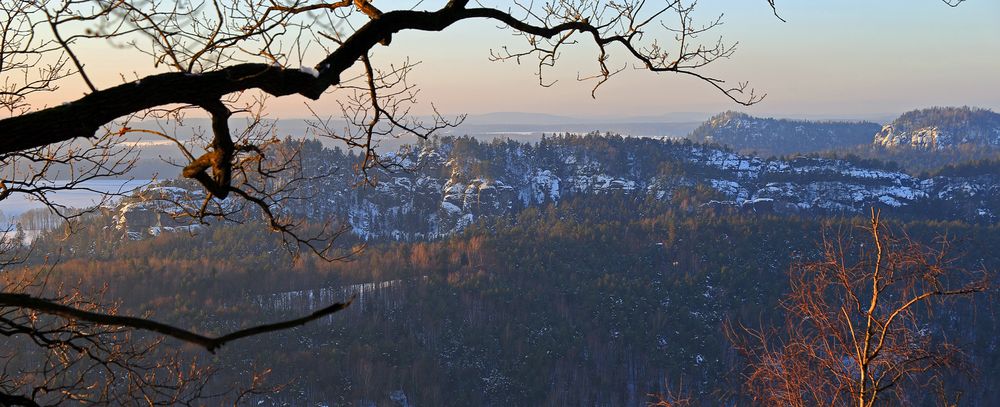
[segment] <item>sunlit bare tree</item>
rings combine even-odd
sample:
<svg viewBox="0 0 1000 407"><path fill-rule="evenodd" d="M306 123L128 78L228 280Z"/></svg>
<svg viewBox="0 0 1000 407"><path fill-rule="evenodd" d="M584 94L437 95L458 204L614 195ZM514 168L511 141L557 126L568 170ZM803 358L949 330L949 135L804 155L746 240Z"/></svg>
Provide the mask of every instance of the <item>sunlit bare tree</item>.
<svg viewBox="0 0 1000 407"><path fill-rule="evenodd" d="M892 234L873 209L871 220L864 232L867 237L862 244L846 235L823 240L822 259L792 267L790 292L780 304L786 315L784 326L774 329L737 328L730 331L730 337L749 362L746 377L746 389L758 404L791 406L848 405L864 406L909 404L915 397L936 390L933 386L944 375L969 372L964 363L962 351L928 324L931 312L946 302L970 297L988 290L988 275L985 270L973 271L957 268L945 242L938 248L931 248Z"/></svg>

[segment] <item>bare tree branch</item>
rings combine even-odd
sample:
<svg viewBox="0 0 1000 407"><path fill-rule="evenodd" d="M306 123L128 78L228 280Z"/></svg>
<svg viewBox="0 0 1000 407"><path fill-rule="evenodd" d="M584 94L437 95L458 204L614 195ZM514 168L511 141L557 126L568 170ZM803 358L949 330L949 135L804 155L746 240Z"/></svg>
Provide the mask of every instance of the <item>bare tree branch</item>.
<svg viewBox="0 0 1000 407"><path fill-rule="evenodd" d="M316 311L304 317L246 328L217 337L209 337L169 325L143 318L99 313L79 309L49 300L24 294L0 293L0 306L34 310L39 312L57 316L73 321L84 321L97 324L145 330L168 336L203 347L210 352L214 351L229 342L250 336L297 327L345 309L353 302L354 297L343 303L336 303Z"/></svg>
<svg viewBox="0 0 1000 407"><path fill-rule="evenodd" d="M945 243L941 249L931 249L906 239L893 237L880 218L880 213L874 210L865 231L871 238L875 250L866 250L864 245L853 244L850 235L824 240L822 259L793 267L791 274L791 291L781 303L787 318L783 327L754 329L730 327L727 331L737 348L750 362L746 376L747 389L760 404L805 406L818 404L872 406L882 401L906 404L906 388L938 377L963 364L961 349L926 330L926 316L917 306L929 312L935 300L951 300L972 297L989 289L988 273L953 268ZM853 255L844 251L853 246L861 253Z"/></svg>

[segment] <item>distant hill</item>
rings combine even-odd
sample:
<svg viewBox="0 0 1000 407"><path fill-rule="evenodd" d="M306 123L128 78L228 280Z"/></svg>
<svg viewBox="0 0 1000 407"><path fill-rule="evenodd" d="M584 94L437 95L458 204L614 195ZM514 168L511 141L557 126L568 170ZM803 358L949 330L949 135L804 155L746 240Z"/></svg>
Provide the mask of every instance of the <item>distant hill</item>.
<svg viewBox="0 0 1000 407"><path fill-rule="evenodd" d="M640 137L655 137L680 138L688 134L710 115L706 113L686 112L676 112L650 116L592 116L578 117L562 116L539 113L513 112L496 112L468 116L463 123L456 128L445 129L440 133L458 136L466 135L486 140L498 137L503 138L511 138L521 141L537 142L543 133L549 134L558 133L577 133L584 134L596 131L623 134Z"/></svg>
<svg viewBox="0 0 1000 407"><path fill-rule="evenodd" d="M547 125L573 123L577 123L582 120L573 117L529 112L493 112L484 114L468 115L464 123L476 125L507 124L542 125Z"/></svg>
<svg viewBox="0 0 1000 407"><path fill-rule="evenodd" d="M726 145L740 151L755 151L763 155L782 155L794 153L806 153L854 146L871 143L872 137L880 128L878 124L869 122L829 121L815 121L793 120L755 117L742 113L729 111L713 117L694 130L688 137L695 142L706 142Z"/></svg>
<svg viewBox="0 0 1000 407"><path fill-rule="evenodd" d="M972 145L978 147L1000 147L1000 115L990 110L966 107L935 107L926 109L916 110L905 113L883 128L875 135L874 144L886 147L909 147L928 150L934 150L956 147L962 145Z"/></svg>
<svg viewBox="0 0 1000 407"><path fill-rule="evenodd" d="M626 123L679 123L702 122L711 116L711 113L695 112L671 112L654 115L628 116L612 115L602 115L568 116L531 112L491 112L489 113L468 115L464 123L472 125L564 125L591 124Z"/></svg>

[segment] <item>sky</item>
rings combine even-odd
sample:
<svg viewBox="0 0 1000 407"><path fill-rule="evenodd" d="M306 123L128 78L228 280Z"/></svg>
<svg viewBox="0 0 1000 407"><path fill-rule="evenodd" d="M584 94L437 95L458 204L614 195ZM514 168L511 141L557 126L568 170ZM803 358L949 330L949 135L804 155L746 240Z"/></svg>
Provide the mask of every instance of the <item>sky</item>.
<svg viewBox="0 0 1000 407"><path fill-rule="evenodd" d="M705 21L723 13L723 24L705 39L712 41L719 34L727 42L739 41L734 57L714 63L702 72L734 82L745 81L768 97L753 107L741 107L705 83L682 75L626 70L598 90L596 99L590 96L591 84L576 81L577 74L594 73L595 48L582 37L580 44L565 52L549 78L558 80L552 87L539 87L533 63L490 62L490 49L523 44L521 39L485 20L461 22L440 33L405 32L395 35L390 47L376 47L372 60L377 64L399 63L407 58L421 63L409 78L421 88L417 113L429 113L431 104L444 113L533 112L582 117L614 117L658 115L674 112L714 112L733 110L778 117L855 118L879 117L927 106L971 105L1000 111L1000 0L969 0L957 8L948 7L939 0L778 0L778 11L785 23L776 18L765 0L701 0L696 18ZM88 49L82 56L89 69L106 82L120 81L121 73L135 70L122 65L149 64L144 58L123 59L104 57L106 50ZM307 102L318 111L336 111L336 98L329 97L315 103L300 97L287 97L271 102L272 117L287 118L308 117ZM612 65L627 62L620 50L612 50ZM70 85L63 95L77 91Z"/></svg>
<svg viewBox="0 0 1000 407"><path fill-rule="evenodd" d="M706 1L698 3L707 18L723 12L724 25L716 31L727 41L740 41L733 58L718 62L707 70L730 81L746 81L768 95L764 101L749 109L738 106L702 82L677 75L627 71L599 90L597 100L590 98L590 85L574 81L581 65L592 71L593 62L584 58L567 57L558 82L551 88L539 88L532 67L488 62L488 47L512 41L486 24L469 22L442 37L414 35L401 45L418 50L428 43L445 45L424 54L424 64L414 77L424 90L424 99L434 101L442 110L451 112L530 111L572 115L653 115L673 111L717 111L736 109L771 115L878 115L932 105L971 105L1000 109L1000 1L971 0L954 9L934 0L882 0L878 1L828 0L778 1L779 13L787 22L777 21L764 1Z"/></svg>

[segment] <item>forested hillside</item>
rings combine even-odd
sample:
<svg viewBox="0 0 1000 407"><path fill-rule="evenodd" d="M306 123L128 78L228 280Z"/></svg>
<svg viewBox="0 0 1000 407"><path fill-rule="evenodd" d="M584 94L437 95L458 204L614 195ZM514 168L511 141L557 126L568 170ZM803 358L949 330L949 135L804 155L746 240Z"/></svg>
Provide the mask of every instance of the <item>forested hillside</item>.
<svg viewBox="0 0 1000 407"><path fill-rule="evenodd" d="M891 168L905 171L912 175L933 174L948 165L960 165L965 162L987 160L1000 161L1000 115L990 110L967 107L936 107L906 112L883 126L868 122L839 122L777 119L756 117L736 112L726 112L715 116L702 124L687 137L693 141L719 144L757 157L812 155L837 158L854 157L892 163Z"/></svg>
<svg viewBox="0 0 1000 407"><path fill-rule="evenodd" d="M593 134L585 136L546 137L536 144L507 141L480 142L470 138L440 138L402 149L386 158L392 165L366 174L379 181L377 185L355 188L363 179L350 168L360 158L336 149L325 149L316 141L288 141L274 148L295 150L303 172L283 187L284 212L307 219L333 219L364 240L425 240L455 235L475 222L513 216L528 207L550 204L580 196L623 195L638 201L649 200L669 203L690 211L715 210L792 215L856 215L871 207L898 208L901 218L953 220L992 224L1000 213L1000 174L993 172L967 172L914 176L876 160L799 157L791 159L762 159L703 144ZM179 201L196 210L205 200L201 190L192 183L168 182L151 187L107 210L114 212L116 229L134 239L146 238L168 228L186 228L190 225L169 217ZM276 177L268 182L286 182ZM705 199L691 200L693 194Z"/></svg>
<svg viewBox="0 0 1000 407"><path fill-rule="evenodd" d="M246 224L185 226L167 215L142 217L170 207L153 197L191 198L182 183L158 186L87 218L70 237L57 230L37 238L25 272L47 271L51 282L106 289L106 298L120 300L129 313L156 312L155 318L208 333L227 332L250 323L292 317L357 294L350 309L298 329L247 339L210 357L222 368L212 385L222 387L261 369L271 369L269 383L288 384L275 394L256 395L253 402L322 405L644 405L649 395L680 384L703 406L747 402L741 394L743 360L722 333L725 321L768 327L784 319L777 302L788 289L788 269L794 264L819 258L823 236L853 233L867 204L882 207L893 228L933 247L946 235L960 267L997 271L1000 263L994 244L1000 237L994 218L963 217L985 205L996 205L996 177L972 166L943 171L933 178L917 179L874 162L823 159L763 160L700 145L614 137L548 137L538 145L447 139L400 152L398 159L412 170L383 173L376 188L344 189L359 176L349 172L303 187L312 198L288 209L316 224L337 213L353 228L336 242L346 253L367 244L367 248L347 262L326 262L305 253L295 258L248 213ZM924 326L927 334L946 336L968 350L968 363L979 369L979 386L968 388L962 400L981 405L995 404L998 328L989 301L961 301L937 310ZM794 197L809 191L857 191L843 201L795 198L812 206L787 211L754 195L784 184ZM305 143L306 168L336 167L357 157ZM890 204L906 187L927 197ZM948 387L965 383L967 376L948 377ZM180 348L194 357L204 357L202 350ZM934 404L930 393L917 404ZM852 202L837 207L824 202Z"/></svg>
<svg viewBox="0 0 1000 407"><path fill-rule="evenodd" d="M352 261L328 263L306 256L294 261L276 246L275 238L254 225L215 227L199 230L198 240L185 233L167 233L142 241L119 240L101 219L65 241L58 235L38 240L37 253L73 252L78 255L54 267L53 278L96 287L108 282L108 298L121 298L129 311L158 311L157 318L212 332L227 331L246 323L301 314L355 293L360 296L350 309L303 328L249 340L223 350L214 358L231 372L249 372L251 368L272 368L271 381L292 384L285 390L261 399L295 404L356 405L437 405L642 405L648 394L680 383L707 406L739 399L741 360L721 333L724 320L766 326L782 318L775 305L788 286L786 273L793 262L817 258L822 234L851 232L853 219L693 212L671 203L613 195L573 198L526 209L512 217L476 223L457 236L426 242L372 244ZM968 347L972 364L982 370L980 386L962 399L983 405L1000 402L990 390L997 378L996 325L987 300L939 310L925 328ZM1000 261L991 243L1000 239L998 227L924 221L893 226L926 243L947 234L963 266L996 268ZM232 382L231 373L221 373L220 383Z"/></svg>
<svg viewBox="0 0 1000 407"><path fill-rule="evenodd" d="M787 155L794 153L807 153L839 148L847 148L871 143L873 135L879 131L879 125L871 122L793 120L755 117L742 113L729 111L716 115L691 132L688 138L698 143L713 143L728 146L741 152L753 152L762 157Z"/></svg>

